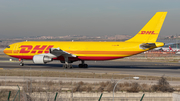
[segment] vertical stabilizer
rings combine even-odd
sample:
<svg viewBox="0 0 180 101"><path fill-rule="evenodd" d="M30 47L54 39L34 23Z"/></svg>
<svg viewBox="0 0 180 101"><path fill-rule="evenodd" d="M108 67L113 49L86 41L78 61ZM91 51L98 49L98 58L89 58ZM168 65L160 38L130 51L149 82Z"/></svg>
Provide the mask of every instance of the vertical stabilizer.
<svg viewBox="0 0 180 101"><path fill-rule="evenodd" d="M159 34L164 21L166 16L167 12L157 12L149 21L134 37L124 42L141 42L148 43L152 43L156 42L157 39Z"/></svg>

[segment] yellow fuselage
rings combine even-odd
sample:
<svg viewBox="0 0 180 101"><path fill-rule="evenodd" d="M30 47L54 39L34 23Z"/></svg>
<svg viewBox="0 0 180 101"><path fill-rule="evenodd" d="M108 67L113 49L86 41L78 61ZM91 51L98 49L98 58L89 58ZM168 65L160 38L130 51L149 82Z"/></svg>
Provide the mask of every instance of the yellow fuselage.
<svg viewBox="0 0 180 101"><path fill-rule="evenodd" d="M3 52L10 56L23 59L32 59L33 56L38 54L49 53L49 48L59 48L62 50L77 56L76 59L87 60L108 60L126 57L146 51L148 51L140 48L140 44L143 44L138 42L137 43L123 42L67 42L51 41L47 42L49 41L29 41L25 42L21 42L13 44L10 45L10 48L6 48ZM60 57L59 59L61 59Z"/></svg>

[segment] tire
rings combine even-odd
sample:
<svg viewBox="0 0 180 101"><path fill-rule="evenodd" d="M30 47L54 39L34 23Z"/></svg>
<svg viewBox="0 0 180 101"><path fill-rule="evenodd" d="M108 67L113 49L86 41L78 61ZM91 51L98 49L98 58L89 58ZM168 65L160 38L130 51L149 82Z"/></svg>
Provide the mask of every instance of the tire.
<svg viewBox="0 0 180 101"><path fill-rule="evenodd" d="M24 66L24 63L21 63L18 65L23 66Z"/></svg>
<svg viewBox="0 0 180 101"><path fill-rule="evenodd" d="M88 65L86 64L79 64L79 68L88 68Z"/></svg>
<svg viewBox="0 0 180 101"><path fill-rule="evenodd" d="M81 64L80 63L78 67L81 68L84 66Z"/></svg>
<svg viewBox="0 0 180 101"><path fill-rule="evenodd" d="M63 64L63 68L66 69L67 68L67 64Z"/></svg>
<svg viewBox="0 0 180 101"><path fill-rule="evenodd" d="M72 69L72 65L71 64L67 64L67 69Z"/></svg>
<svg viewBox="0 0 180 101"><path fill-rule="evenodd" d="M84 68L88 68L88 65L86 64L84 64Z"/></svg>

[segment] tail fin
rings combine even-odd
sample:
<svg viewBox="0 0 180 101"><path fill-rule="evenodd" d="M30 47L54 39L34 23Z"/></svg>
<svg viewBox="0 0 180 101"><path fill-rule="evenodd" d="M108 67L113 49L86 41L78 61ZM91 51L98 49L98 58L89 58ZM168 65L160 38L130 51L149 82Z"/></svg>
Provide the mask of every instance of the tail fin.
<svg viewBox="0 0 180 101"><path fill-rule="evenodd" d="M167 12L157 12L149 21L134 37L124 42L141 42L148 43L152 43L156 42L157 38L159 34L164 21L166 16Z"/></svg>

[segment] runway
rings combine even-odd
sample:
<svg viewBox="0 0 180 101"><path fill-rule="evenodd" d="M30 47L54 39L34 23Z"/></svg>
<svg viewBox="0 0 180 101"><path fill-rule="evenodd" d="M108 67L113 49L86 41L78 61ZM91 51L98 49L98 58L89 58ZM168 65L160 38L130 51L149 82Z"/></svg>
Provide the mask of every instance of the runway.
<svg viewBox="0 0 180 101"><path fill-rule="evenodd" d="M19 66L19 62L18 61L12 62L9 61L9 57L1 57L0 60L0 68L3 69L14 69L29 70L27 69L36 70L42 70L55 71L78 72L85 72L102 73L106 73L121 74L138 75L158 76L162 76L163 75L173 77L180 77L180 63L171 63L153 62L141 62L123 61L119 60L115 61L86 61L86 62L89 66L89 68L78 68L78 65L80 62L81 61L75 62L72 64L74 68L72 69L64 69L62 68L62 64L58 61L54 61L50 63L46 64L35 64L31 61L28 60L24 61L25 65L23 66Z"/></svg>

